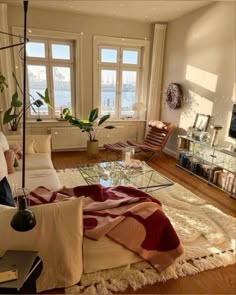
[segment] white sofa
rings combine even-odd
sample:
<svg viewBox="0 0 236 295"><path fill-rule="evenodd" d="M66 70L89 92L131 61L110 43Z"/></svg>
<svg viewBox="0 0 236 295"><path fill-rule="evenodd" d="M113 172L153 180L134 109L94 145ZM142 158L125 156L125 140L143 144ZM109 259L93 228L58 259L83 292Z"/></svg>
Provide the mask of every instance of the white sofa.
<svg viewBox="0 0 236 295"><path fill-rule="evenodd" d="M28 135L26 143L26 161L25 165L26 169L25 175L26 185L25 185L29 190L33 190L38 186L44 186L52 190L56 190L62 187L56 173L51 160L51 135ZM22 175L22 160L19 160L19 166L13 174L8 174L7 178L11 187L21 187ZM21 136L17 135L11 135L6 137L10 146L16 143L21 143Z"/></svg>
<svg viewBox="0 0 236 295"><path fill-rule="evenodd" d="M1 233L0 236L0 255L4 253L4 250L11 248L24 250L33 249L38 249L41 255L50 255L51 251L56 254L50 246L51 242L48 242L48 247L43 244L52 236L57 235L57 245L58 249L64 248L66 254L70 256L71 251L77 247L79 253L82 253L82 248L80 244L82 237L82 225L80 232L74 225L82 216L82 206L78 204L79 209L74 214L71 208L72 215L76 214L68 229L68 234L62 226L58 224L58 220L65 223L62 218L69 219L68 214L63 214L63 208L67 202L62 202L61 207L62 213L49 213L53 216L53 220L47 220L47 211L43 205L32 207L33 211L42 209L39 216L37 215L38 224L35 230L21 234L16 233L10 228L9 215L13 214L10 210L14 210L9 207L9 212L5 209L5 206L0 205L0 221L6 220L2 213L8 215L7 228L5 222L0 222L0 232L10 233L9 239L5 239L1 241ZM39 281L38 287L40 291L52 288L66 287L69 282L75 284L75 278L80 278L77 271L82 272L82 267L84 273L89 273L133 263L142 260L139 256L130 251L106 237L101 238L99 241L94 241L84 237L83 240L83 259L81 259L69 267L65 264L61 270L68 274L63 278L43 281L47 273ZM51 160L51 154L50 135L27 135L26 152L26 187L32 190L39 186L44 186L52 190L56 190L62 187ZM7 177L11 187L17 186L21 188L22 174L21 170L22 164L20 160L19 165L13 174L8 174ZM66 247L60 241L60 237L64 242L64 235L68 235L74 237L79 235L81 239L76 240L74 245L71 244ZM9 145L20 142L21 136L7 136ZM38 235L42 236L41 240L32 236L36 230ZM52 230L48 232L48 221L52 229L54 226L56 230ZM55 207L57 211L58 204L56 203L51 207ZM1 172L0 166L0 180L3 176ZM24 242L20 239L24 235ZM45 233L46 228L48 234ZM44 253L47 247L46 254Z"/></svg>

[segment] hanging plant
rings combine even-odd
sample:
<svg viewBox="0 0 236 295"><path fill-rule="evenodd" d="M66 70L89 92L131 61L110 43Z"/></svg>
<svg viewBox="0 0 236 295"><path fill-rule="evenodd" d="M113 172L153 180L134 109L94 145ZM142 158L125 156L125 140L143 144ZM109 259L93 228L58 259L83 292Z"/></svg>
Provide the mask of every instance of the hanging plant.
<svg viewBox="0 0 236 295"><path fill-rule="evenodd" d="M7 84L6 82L6 79L2 74L0 71L0 92L3 92L4 88L9 86Z"/></svg>

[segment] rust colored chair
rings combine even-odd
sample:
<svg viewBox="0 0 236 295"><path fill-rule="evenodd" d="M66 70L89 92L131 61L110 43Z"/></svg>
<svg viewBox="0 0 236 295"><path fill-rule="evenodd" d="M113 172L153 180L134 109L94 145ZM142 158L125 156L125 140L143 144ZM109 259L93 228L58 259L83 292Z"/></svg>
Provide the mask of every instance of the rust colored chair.
<svg viewBox="0 0 236 295"><path fill-rule="evenodd" d="M138 143L130 141L127 141L127 143L118 142L113 144L105 144L104 147L107 150L116 152L120 156L125 149L125 148L129 147L133 147L135 150L135 152L139 152L143 151L144 152L151 153L151 155L147 161L149 161L155 156L159 153L163 152L163 150L169 137L175 126L171 123L169 123L158 121L150 121L149 124L150 129L145 137L144 141L142 143Z"/></svg>

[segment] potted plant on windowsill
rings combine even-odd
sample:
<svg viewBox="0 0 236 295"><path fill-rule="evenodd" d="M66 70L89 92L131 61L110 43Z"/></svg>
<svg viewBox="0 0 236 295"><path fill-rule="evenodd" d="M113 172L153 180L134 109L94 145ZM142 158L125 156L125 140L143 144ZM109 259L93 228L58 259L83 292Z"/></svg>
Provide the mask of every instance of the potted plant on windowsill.
<svg viewBox="0 0 236 295"><path fill-rule="evenodd" d="M18 130L20 122L22 118L23 114L23 110L22 106L23 104L21 100L19 99L18 90L19 89L22 95L23 92L13 72L13 77L15 81L16 85L16 90L12 97L11 103L9 108L5 111L3 118L3 124L9 124L10 126L10 130L14 132ZM32 108L34 112L36 112L35 107L40 108L44 103L51 107L51 105L48 93L48 89L46 87L46 89L43 96L40 92L36 92L40 98L41 99L36 99L31 95L29 93L29 97L31 97L32 101L27 104L26 109L27 111L30 107Z"/></svg>
<svg viewBox="0 0 236 295"><path fill-rule="evenodd" d="M92 155L96 155L98 153L99 143L96 137L98 132L100 129L99 127L108 119L109 119L110 115L109 114L105 115L100 118L98 118L99 110L98 108L92 109L87 120L77 119L78 118L72 116L69 109L65 108L63 111L64 118L72 125L78 127L79 127L82 132L87 132L88 137L87 144L87 150L88 154ZM113 125L108 125L103 127L106 129L112 129L116 127L112 126Z"/></svg>

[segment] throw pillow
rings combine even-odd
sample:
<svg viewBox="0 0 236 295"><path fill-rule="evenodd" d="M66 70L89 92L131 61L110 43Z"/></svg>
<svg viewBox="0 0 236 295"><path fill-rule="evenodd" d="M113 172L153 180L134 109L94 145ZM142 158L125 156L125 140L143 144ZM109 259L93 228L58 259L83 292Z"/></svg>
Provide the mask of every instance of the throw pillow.
<svg viewBox="0 0 236 295"><path fill-rule="evenodd" d="M51 135L49 134L47 135L38 135L37 137L35 136L29 136L29 140L31 137L34 142L34 151L37 153L49 153L51 150Z"/></svg>
<svg viewBox="0 0 236 295"><path fill-rule="evenodd" d="M9 145L7 139L3 133L1 131L0 133L0 145L2 146L3 150L4 151L9 150Z"/></svg>
<svg viewBox="0 0 236 295"><path fill-rule="evenodd" d="M11 141L10 144L10 149L14 151L17 157L17 159L21 159L22 157L23 152L22 149L22 142L18 143L20 142L15 141ZM35 153L34 148L34 140L31 136L27 136L26 138L25 151L26 154L33 154Z"/></svg>
<svg viewBox="0 0 236 295"><path fill-rule="evenodd" d="M167 129L167 127L162 121L152 120L150 120L148 125L152 127L155 127L159 129Z"/></svg>
<svg viewBox="0 0 236 295"><path fill-rule="evenodd" d="M2 256L7 249L21 250L38 251L43 263L43 269L41 274L37 281L37 292L57 288L63 288L79 283L82 272L82 253L83 231L82 213L83 203L83 198L68 201L37 206L30 208L34 213L36 218L36 226L31 230L27 232L18 232L13 230L10 225L11 220L17 209L0 205L0 256Z"/></svg>
<svg viewBox="0 0 236 295"><path fill-rule="evenodd" d="M7 165L8 174L11 174L15 172L15 167L14 169L15 162L15 158L16 158L15 154L13 150L10 149L4 152L4 153Z"/></svg>
<svg viewBox="0 0 236 295"><path fill-rule="evenodd" d="M4 177L0 182L0 204L3 205L14 207L15 207L15 203L12 194L11 189L6 177Z"/></svg>
<svg viewBox="0 0 236 295"><path fill-rule="evenodd" d="M34 140L31 138L26 138L25 151L26 154L33 154L35 153L34 148Z"/></svg>
<svg viewBox="0 0 236 295"><path fill-rule="evenodd" d="M0 146L0 179L4 178L3 177L8 175L7 165L4 153L1 144Z"/></svg>

